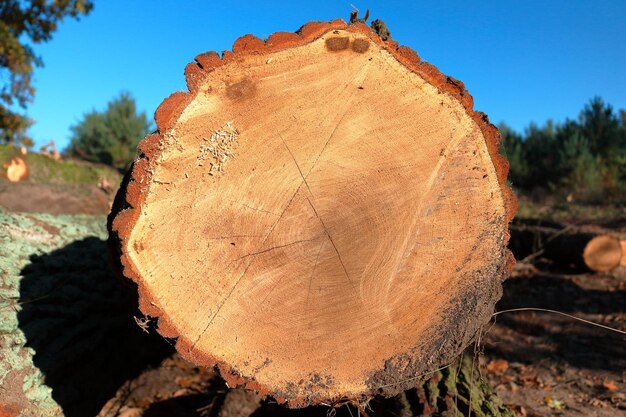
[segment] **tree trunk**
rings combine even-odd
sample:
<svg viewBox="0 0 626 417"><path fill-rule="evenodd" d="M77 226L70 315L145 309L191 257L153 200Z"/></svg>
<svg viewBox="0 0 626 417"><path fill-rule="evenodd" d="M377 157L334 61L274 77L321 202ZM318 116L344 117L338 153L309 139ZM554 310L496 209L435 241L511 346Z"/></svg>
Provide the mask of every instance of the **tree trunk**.
<svg viewBox="0 0 626 417"><path fill-rule="evenodd" d="M552 222L518 219L510 226L511 236L509 245L515 256L519 260L544 257L559 265L598 272L609 271L619 266L623 255L619 237L614 232L596 227L568 226Z"/></svg>
<svg viewBox="0 0 626 417"><path fill-rule="evenodd" d="M339 20L328 23L308 23L297 33L276 33L264 41L249 35L236 41L232 52L200 54L185 70L189 92L172 94L156 111L157 132L146 138L111 215L111 241L120 256L124 274L138 284L142 312L158 319L159 333L177 340L176 349L187 359L201 365L217 365L229 385L242 385L294 407L348 400L362 401L378 393L390 397L415 385L416 378L454 360L490 318L513 261L507 248L507 226L515 211L515 199L504 185L508 164L498 153L498 132L485 115L472 110L472 99L461 82L445 76L406 47L384 40L362 23L349 25Z"/></svg>

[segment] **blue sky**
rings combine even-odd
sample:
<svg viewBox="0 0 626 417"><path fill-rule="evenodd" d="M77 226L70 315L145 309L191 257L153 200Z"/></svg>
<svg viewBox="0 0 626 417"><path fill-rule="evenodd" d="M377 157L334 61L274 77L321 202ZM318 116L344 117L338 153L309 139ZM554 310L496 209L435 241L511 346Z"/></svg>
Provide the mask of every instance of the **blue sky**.
<svg viewBox="0 0 626 417"><path fill-rule="evenodd" d="M494 123L503 121L520 131L532 121L542 123L550 118L558 121L574 117L591 97L599 95L618 109L626 106L626 0L464 1L271 1L95 0L95 7L90 15L78 21L66 20L50 42L36 47L46 66L35 71L36 99L28 108L28 114L37 121L30 131L38 146L52 139L63 149L68 143L71 125L79 121L83 114L93 109L104 109L107 102L121 91L130 91L150 117L160 102L172 92L185 89L183 69L201 51L229 49L236 38L248 33L264 38L276 31L294 31L309 20L348 19L352 3L361 10L370 9L372 17L386 21L394 39L416 50L421 58L439 67L443 72L463 81L474 98L476 109L486 112Z"/></svg>

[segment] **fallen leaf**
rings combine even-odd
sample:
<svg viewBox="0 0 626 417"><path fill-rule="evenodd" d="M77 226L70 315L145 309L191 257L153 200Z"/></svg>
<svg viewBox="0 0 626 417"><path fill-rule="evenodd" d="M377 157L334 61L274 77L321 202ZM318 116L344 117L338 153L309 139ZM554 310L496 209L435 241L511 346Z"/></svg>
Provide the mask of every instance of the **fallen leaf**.
<svg viewBox="0 0 626 417"><path fill-rule="evenodd" d="M523 406L519 405L512 405L514 406L510 406L513 410L515 414L516 417L527 417L528 414L526 410Z"/></svg>
<svg viewBox="0 0 626 417"><path fill-rule="evenodd" d="M556 410L561 410L565 408L566 404L562 401L556 398L548 396L547 395L544 399L544 403L550 408Z"/></svg>
<svg viewBox="0 0 626 417"><path fill-rule="evenodd" d="M606 408L610 407L609 406L606 402L595 398L590 400L589 404L595 407Z"/></svg>
<svg viewBox="0 0 626 417"><path fill-rule="evenodd" d="M490 372L498 374L504 373L509 367L509 362L503 359L495 359L491 361L490 361L488 365L487 366L487 370Z"/></svg>
<svg viewBox="0 0 626 417"><path fill-rule="evenodd" d="M618 390L618 386L617 385L614 381L610 380L606 380L603 384L602 386L609 391L614 392Z"/></svg>
<svg viewBox="0 0 626 417"><path fill-rule="evenodd" d="M173 398L182 396L190 394L193 391L191 391L187 389L183 388L174 392L172 395Z"/></svg>
<svg viewBox="0 0 626 417"><path fill-rule="evenodd" d="M143 410L140 408L133 408L123 407L117 415L119 417L139 417L143 414Z"/></svg>
<svg viewBox="0 0 626 417"><path fill-rule="evenodd" d="M192 378L186 377L175 377L175 382L179 387L184 388L188 388L194 385L194 382Z"/></svg>

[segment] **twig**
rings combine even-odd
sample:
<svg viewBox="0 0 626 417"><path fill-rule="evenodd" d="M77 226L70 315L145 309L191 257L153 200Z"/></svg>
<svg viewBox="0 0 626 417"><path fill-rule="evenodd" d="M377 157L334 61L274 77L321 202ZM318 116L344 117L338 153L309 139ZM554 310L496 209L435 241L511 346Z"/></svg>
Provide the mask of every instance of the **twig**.
<svg viewBox="0 0 626 417"><path fill-rule="evenodd" d="M354 10L351 12L350 19L350 23L352 24L357 23L361 23L365 24L369 17L369 9L367 9L364 17L362 18L358 18L359 9L355 7L355 6L351 4L351 6Z"/></svg>
<svg viewBox="0 0 626 417"><path fill-rule="evenodd" d="M621 334L626 335L626 331L624 331L607 326L584 319L559 311L548 309L538 308L527 307L523 308L517 308L504 310L496 312L491 316L494 317L504 313L529 311L546 312L560 315L585 323L594 326L598 327Z"/></svg>
<svg viewBox="0 0 626 417"><path fill-rule="evenodd" d="M518 262L521 263L526 263L543 254L548 243L549 243L558 237L574 228L571 224L566 227L551 235L545 242L536 252L532 253Z"/></svg>

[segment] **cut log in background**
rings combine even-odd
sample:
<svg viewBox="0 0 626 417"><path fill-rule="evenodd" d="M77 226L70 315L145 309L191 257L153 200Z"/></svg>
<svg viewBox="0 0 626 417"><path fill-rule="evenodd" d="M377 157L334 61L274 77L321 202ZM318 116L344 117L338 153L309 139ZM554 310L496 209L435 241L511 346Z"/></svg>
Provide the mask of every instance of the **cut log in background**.
<svg viewBox="0 0 626 417"><path fill-rule="evenodd" d="M138 284L142 312L158 319L159 333L177 340L176 348L186 359L202 365L217 365L229 385L242 385L294 407L368 398L376 394L393 395L415 386L421 377L454 360L489 319L502 292L501 283L512 266L507 227L515 211L515 199L505 185L508 164L498 152L498 132L485 115L474 111L472 99L461 82L443 75L408 48L383 40L363 23L347 24L340 20L327 23L308 23L297 33L276 33L264 41L249 35L235 41L232 52L200 54L185 70L189 92L172 94L154 114L159 130L140 143L140 154L122 188L110 218L111 244L118 249L124 274Z"/></svg>
<svg viewBox="0 0 626 417"><path fill-rule="evenodd" d="M28 176L28 167L26 163L23 159L19 157L15 157L7 164L5 164L6 170L6 175L7 179L11 182L17 182L25 180Z"/></svg>
<svg viewBox="0 0 626 417"><path fill-rule="evenodd" d="M626 255L624 251L626 236L621 235L612 230L607 230L597 226L579 226L565 225L553 222L524 219L516 219L510 226L511 233L510 246L517 260L531 260L539 258L545 258L557 265L576 269L603 272L611 271L625 263L624 259Z"/></svg>

